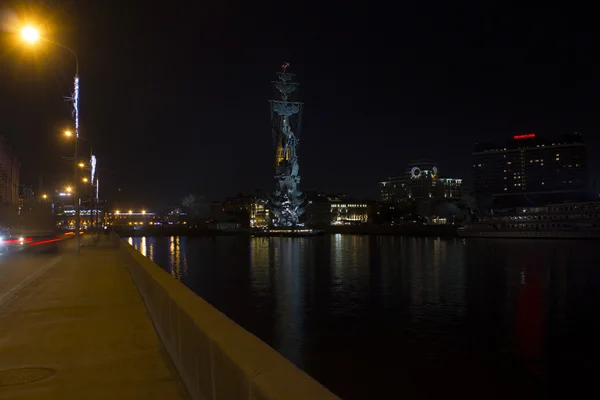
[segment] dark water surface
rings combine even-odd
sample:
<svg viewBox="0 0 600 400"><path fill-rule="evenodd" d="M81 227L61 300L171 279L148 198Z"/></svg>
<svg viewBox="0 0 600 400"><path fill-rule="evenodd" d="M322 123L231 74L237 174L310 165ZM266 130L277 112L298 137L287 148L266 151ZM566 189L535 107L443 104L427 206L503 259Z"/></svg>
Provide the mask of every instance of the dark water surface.
<svg viewBox="0 0 600 400"><path fill-rule="evenodd" d="M401 399L449 397L497 399L524 398L595 397L600 368L600 242L493 239L450 239L337 235L312 238L184 237L128 239L136 248L236 322L259 337L344 399Z"/></svg>

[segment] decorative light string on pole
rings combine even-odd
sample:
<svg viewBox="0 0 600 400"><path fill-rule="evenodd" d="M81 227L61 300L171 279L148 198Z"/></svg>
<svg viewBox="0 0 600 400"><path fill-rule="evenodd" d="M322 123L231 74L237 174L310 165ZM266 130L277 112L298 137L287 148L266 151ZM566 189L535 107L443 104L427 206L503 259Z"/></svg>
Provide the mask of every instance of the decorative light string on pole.
<svg viewBox="0 0 600 400"><path fill-rule="evenodd" d="M80 251L80 225L80 200L77 189L78 182L78 145L80 124L79 119L79 103L80 89L79 66L78 58L75 52L69 47L40 36L39 30L29 24L21 29L21 38L28 43L33 44L41 40L52 44L67 50L74 56L75 60L74 90L71 99L74 107L73 114L75 125L74 154L74 187L72 193L75 205L76 215L76 222L75 226L76 236L76 251L78 255Z"/></svg>

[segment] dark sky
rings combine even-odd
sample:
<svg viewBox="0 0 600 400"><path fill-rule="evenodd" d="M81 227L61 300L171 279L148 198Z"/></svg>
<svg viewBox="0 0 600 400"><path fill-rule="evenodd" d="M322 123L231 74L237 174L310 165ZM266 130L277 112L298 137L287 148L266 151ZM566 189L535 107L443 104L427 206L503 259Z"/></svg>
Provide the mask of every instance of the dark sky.
<svg viewBox="0 0 600 400"><path fill-rule="evenodd" d="M272 191L274 150L271 141L268 101L272 95L271 82L283 61L289 61L301 84L300 95L305 104L300 150L301 188L347 193L360 197L377 197L377 180L403 172L411 159L428 158L437 161L441 174L469 178L470 155L476 141L502 141L516 133L533 132L550 137L574 131L583 133L590 147L590 159L598 157L599 60L597 53L598 34L592 11L547 3L543 8L512 7L506 2L343 2L261 1L163 2L133 1L63 1L43 1L49 7L16 5L24 2L4 3L4 19L17 15L22 20L35 17L47 24L52 39L72 46L80 57L82 134L92 140L101 165L115 172L105 172L105 196L112 197L114 188L121 188L121 200L147 205L175 203L186 194L197 193L214 199L256 189ZM49 186L70 180L69 162L60 159L73 150L59 135L61 128L69 124L69 107L60 97L68 93L74 66L69 54L55 47L41 46L32 51L16 41L6 26L0 50L0 132L11 140L22 162L23 181L36 185L41 172ZM592 160L593 174L600 165Z"/></svg>

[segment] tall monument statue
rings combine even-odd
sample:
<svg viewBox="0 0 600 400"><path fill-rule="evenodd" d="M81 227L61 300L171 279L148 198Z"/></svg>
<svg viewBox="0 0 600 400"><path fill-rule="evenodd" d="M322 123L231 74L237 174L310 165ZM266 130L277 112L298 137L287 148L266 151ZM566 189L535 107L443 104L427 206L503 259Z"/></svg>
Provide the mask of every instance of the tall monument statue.
<svg viewBox="0 0 600 400"><path fill-rule="evenodd" d="M271 198L271 207L274 217L273 224L278 227L291 229L302 225L299 218L304 212L303 204L304 198L298 187L300 180L297 152L299 140L301 116L303 103L295 100L299 83L295 82L296 75L288 72L289 63L282 64L282 71L277 73L278 80L272 82L276 95L277 100L271 100L271 109L272 131L276 151L275 158L275 169L276 189Z"/></svg>

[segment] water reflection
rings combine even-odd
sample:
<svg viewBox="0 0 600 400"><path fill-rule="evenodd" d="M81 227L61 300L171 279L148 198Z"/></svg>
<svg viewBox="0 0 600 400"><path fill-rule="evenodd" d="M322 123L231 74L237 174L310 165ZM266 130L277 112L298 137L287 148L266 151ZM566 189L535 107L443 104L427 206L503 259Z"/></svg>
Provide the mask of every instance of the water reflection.
<svg viewBox="0 0 600 400"><path fill-rule="evenodd" d="M585 242L478 240L333 235L316 238L249 238L245 237L167 238L134 238L130 243L191 289L242 326L259 337L345 399L394 398L400 386L404 397L434 398L459 392L463 398L505 398L519 392L520 397L537 398L542 394L581 389L594 380L591 370L600 351L597 338L600 333L600 268L600 256Z"/></svg>
<svg viewBox="0 0 600 400"><path fill-rule="evenodd" d="M148 257L147 248L147 241L146 237L142 237L141 240L139 248L139 250L144 256Z"/></svg>
<svg viewBox="0 0 600 400"><path fill-rule="evenodd" d="M167 271L176 279L181 281L188 273L188 256L185 250L185 244L188 238L184 238L172 236L168 238L138 237L133 238L131 237L126 240L142 254L160 265L167 266ZM167 246L166 260L162 251ZM157 247L159 250L159 254L155 254Z"/></svg>
<svg viewBox="0 0 600 400"><path fill-rule="evenodd" d="M258 291L262 291L267 287L272 286L273 281L278 282L274 288L276 324L275 326L277 342L275 347L282 352L288 354L299 365L303 364L302 352L304 335L303 331L304 315L304 293L302 289L304 278L303 274L304 256L303 247L308 243L307 239L298 240L291 238L257 238L251 242L251 266L252 274L251 278L253 287Z"/></svg>

